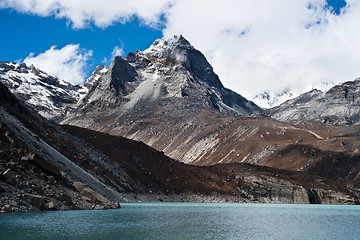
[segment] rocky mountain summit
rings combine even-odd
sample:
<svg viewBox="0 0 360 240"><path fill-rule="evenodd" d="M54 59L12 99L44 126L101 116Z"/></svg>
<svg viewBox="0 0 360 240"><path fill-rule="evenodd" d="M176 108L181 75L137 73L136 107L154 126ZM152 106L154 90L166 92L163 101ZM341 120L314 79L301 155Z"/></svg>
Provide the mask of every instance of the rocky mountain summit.
<svg viewBox="0 0 360 240"><path fill-rule="evenodd" d="M173 105L181 109L180 111L195 111L201 109L212 109L228 113L245 115L258 114L262 111L259 107L232 91L224 87L210 65L202 54L197 50L182 36L176 36L168 41L156 40L149 49L142 52L130 53L123 59L117 56L108 69L100 65L85 85L88 89L88 94L78 102L76 110L70 112L63 123L69 123L73 121L80 121L87 112L91 111L94 117L82 120L90 122L98 115L112 115L123 116L135 111L141 115L150 114L160 108L168 108Z"/></svg>
<svg viewBox="0 0 360 240"><path fill-rule="evenodd" d="M19 98L23 100L40 114L47 118L52 118L58 116L64 112L67 107L77 103L82 96L86 93L86 88L79 86L75 86L63 81L52 75L38 69L31 65L30 67L23 63L18 63L0 62L0 81L6 86Z"/></svg>
<svg viewBox="0 0 360 240"><path fill-rule="evenodd" d="M265 114L273 118L284 122L297 121L301 121L301 120L340 125L360 125L360 79L355 80L346 82L340 85L336 85L326 92L323 92L315 89L309 92L303 94L280 105L268 110Z"/></svg>

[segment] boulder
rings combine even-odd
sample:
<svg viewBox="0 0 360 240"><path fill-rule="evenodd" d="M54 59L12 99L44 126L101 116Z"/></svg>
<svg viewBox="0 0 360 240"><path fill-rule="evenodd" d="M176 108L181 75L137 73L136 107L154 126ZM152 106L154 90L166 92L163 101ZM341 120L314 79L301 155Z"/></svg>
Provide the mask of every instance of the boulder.
<svg viewBox="0 0 360 240"><path fill-rule="evenodd" d="M107 202L107 199L101 195L94 191L90 188L86 187L86 189L85 187L81 193L81 194L89 198L93 203L98 204L103 204Z"/></svg>
<svg viewBox="0 0 360 240"><path fill-rule="evenodd" d="M84 196L90 199L92 203L96 204L97 205L101 205L105 207L103 208L101 207L100 209L113 209L117 208L115 204L100 194L96 192L90 188L85 186L85 184L78 182L74 182L73 185L74 188Z"/></svg>
<svg viewBox="0 0 360 240"><path fill-rule="evenodd" d="M63 193L61 194L60 195L58 199L64 203L64 204L69 206L73 204L72 199L69 195Z"/></svg>
<svg viewBox="0 0 360 240"><path fill-rule="evenodd" d="M103 205L96 205L95 209L98 210L104 210L107 208Z"/></svg>
<svg viewBox="0 0 360 240"><path fill-rule="evenodd" d="M7 163L6 166L10 169L14 171L17 169L17 164L15 162L11 161Z"/></svg>
<svg viewBox="0 0 360 240"><path fill-rule="evenodd" d="M48 206L47 206L49 210L51 210L55 209L55 203L52 201L51 200L48 204Z"/></svg>
<svg viewBox="0 0 360 240"><path fill-rule="evenodd" d="M35 185L33 185L31 186L34 191L38 194L43 194L44 191L43 190L41 186Z"/></svg>
<svg viewBox="0 0 360 240"><path fill-rule="evenodd" d="M41 168L55 175L60 176L61 174L61 173L58 167L54 165L48 161L40 157L30 154L28 154L28 156L29 160L33 161L40 165Z"/></svg>
<svg viewBox="0 0 360 240"><path fill-rule="evenodd" d="M35 155L36 154L31 152L27 154L28 159L30 160L34 160Z"/></svg>
<svg viewBox="0 0 360 240"><path fill-rule="evenodd" d="M11 169L8 169L2 174L5 179L8 183L12 183L14 182L16 178L15 175Z"/></svg>
<svg viewBox="0 0 360 240"><path fill-rule="evenodd" d="M9 213L7 212L12 212L12 209L10 205L8 204L7 204L3 206L2 209L4 212Z"/></svg>
<svg viewBox="0 0 360 240"><path fill-rule="evenodd" d="M39 209L44 209L45 197L38 195L31 194L27 193L25 193L24 196L25 201L26 201L35 207Z"/></svg>
<svg viewBox="0 0 360 240"><path fill-rule="evenodd" d="M81 193L84 188L85 188L85 184L84 184L80 182L73 182L73 186L75 189L77 191Z"/></svg>
<svg viewBox="0 0 360 240"><path fill-rule="evenodd" d="M35 154L31 152L26 155L22 157L21 158L22 161L29 161L29 160L33 161L35 156Z"/></svg>

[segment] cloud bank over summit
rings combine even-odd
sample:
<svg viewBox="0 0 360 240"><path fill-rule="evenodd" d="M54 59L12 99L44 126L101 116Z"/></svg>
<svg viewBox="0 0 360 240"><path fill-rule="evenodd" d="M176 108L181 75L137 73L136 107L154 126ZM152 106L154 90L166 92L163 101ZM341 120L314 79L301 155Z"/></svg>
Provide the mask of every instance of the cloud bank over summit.
<svg viewBox="0 0 360 240"><path fill-rule="evenodd" d="M168 14L168 20L164 34L166 38L177 32L181 32L195 46L205 54L225 85L238 92L248 98L259 92L266 91L281 91L285 89L302 91L317 87L324 82L336 82L344 80L352 80L360 75L358 63L360 59L360 32L354 23L360 20L360 8L357 3L348 1L348 5L337 15L327 8L325 1L297 1L246 1L226 1L228 5L222 2L201 0L196 2L195 7L189 9L190 1L180 1Z"/></svg>
<svg viewBox="0 0 360 240"><path fill-rule="evenodd" d="M354 79L360 75L360 31L356 25L360 20L360 3L354 0L340 1L310 0L299 0L295 1L281 0L270 1L266 0L243 1L227 0L222 1L208 0L165 0L147 1L143 0L127 1L86 1L87 8L83 7L83 1L39 0L20 0L16 1L4 0L0 2L0 8L12 8L20 12L44 16L54 16L58 18L66 18L74 29L85 28L92 24L103 29L118 22L125 23L131 20L135 15L143 24L156 28L162 28L164 40L180 33L184 36L198 49L204 53L225 86L249 98L265 91L270 92L281 92L285 90L296 92L302 92L315 88L322 88L324 83L338 83L342 81ZM336 1L338 5L331 4Z"/></svg>

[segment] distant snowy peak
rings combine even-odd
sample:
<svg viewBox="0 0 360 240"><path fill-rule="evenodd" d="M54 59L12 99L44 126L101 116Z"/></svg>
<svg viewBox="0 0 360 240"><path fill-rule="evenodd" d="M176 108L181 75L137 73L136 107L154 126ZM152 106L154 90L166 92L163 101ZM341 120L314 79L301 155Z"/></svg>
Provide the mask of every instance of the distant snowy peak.
<svg viewBox="0 0 360 240"><path fill-rule="evenodd" d="M296 93L286 90L281 93L268 92L264 92L261 94L259 94L252 98L252 101L259 106L266 109L274 107L283 103L290 99L294 98L300 95L300 93L294 92Z"/></svg>
<svg viewBox="0 0 360 240"><path fill-rule="evenodd" d="M60 115L65 110L67 106L74 104L87 93L86 87L76 86L61 80L54 76L36 68L32 64L29 68L25 63L18 63L0 62L0 81L6 85L10 90L14 94L36 110L43 116L47 118L53 118Z"/></svg>
<svg viewBox="0 0 360 240"><path fill-rule="evenodd" d="M280 105L268 110L266 114L271 117L283 122L296 121L314 121L323 123L355 125L360 125L360 77L358 79L334 86L326 92L315 89L303 94Z"/></svg>
<svg viewBox="0 0 360 240"><path fill-rule="evenodd" d="M262 93L258 94L253 97L252 96L252 101L262 108L269 109L277 106L287 101L295 98L307 92L311 92L314 90L325 92L326 92L336 85L340 85L344 82L336 82L338 83L330 82L321 82L323 83L318 83L314 85L310 88L300 91L292 89L286 89L282 91L272 92L274 91L266 91Z"/></svg>
<svg viewBox="0 0 360 240"><path fill-rule="evenodd" d="M158 57L162 58L165 57L169 57L175 49L188 49L195 50L195 48L181 35L177 36L175 36L171 39L167 40L158 39L154 41L154 43L147 49L142 52L144 54L150 56Z"/></svg>

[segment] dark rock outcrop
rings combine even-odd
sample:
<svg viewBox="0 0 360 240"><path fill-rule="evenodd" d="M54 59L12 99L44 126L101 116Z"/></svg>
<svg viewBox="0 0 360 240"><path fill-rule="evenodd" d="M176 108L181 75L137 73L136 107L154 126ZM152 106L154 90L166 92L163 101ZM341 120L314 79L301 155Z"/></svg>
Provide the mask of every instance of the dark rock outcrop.
<svg viewBox="0 0 360 240"><path fill-rule="evenodd" d="M43 210L44 210L45 205L45 198L42 196L33 194L25 193L24 196L23 196L26 201L38 209Z"/></svg>
<svg viewBox="0 0 360 240"><path fill-rule="evenodd" d="M73 185L74 188L84 196L90 199L92 203L93 203L100 206L97 206L102 209L114 209L118 207L114 203L110 201L106 198L100 194L94 191L90 188L85 186L86 185L79 182L74 182Z"/></svg>
<svg viewBox="0 0 360 240"><path fill-rule="evenodd" d="M15 176L13 172L13 171L10 170L12 169L8 169L2 174L5 179L8 183L13 183L15 180Z"/></svg>

